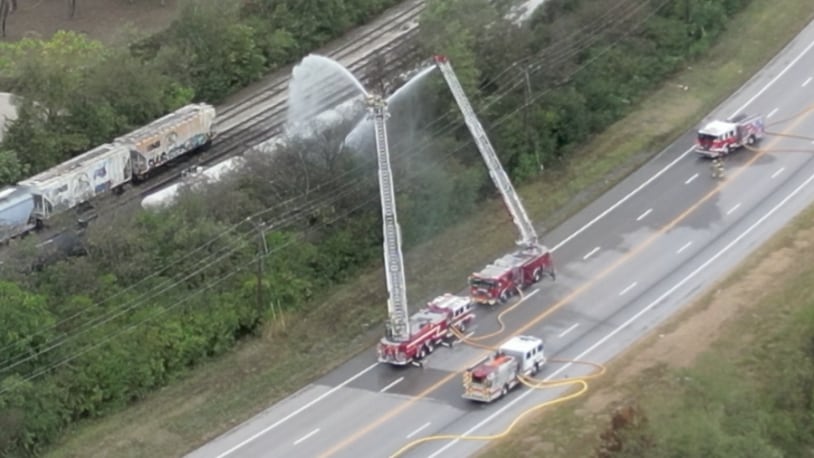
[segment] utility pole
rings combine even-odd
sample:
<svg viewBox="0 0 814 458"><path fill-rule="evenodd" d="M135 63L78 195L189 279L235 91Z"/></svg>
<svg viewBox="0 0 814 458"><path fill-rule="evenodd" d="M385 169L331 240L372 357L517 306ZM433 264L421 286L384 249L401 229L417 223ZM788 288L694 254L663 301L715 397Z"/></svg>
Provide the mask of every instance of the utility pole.
<svg viewBox="0 0 814 458"><path fill-rule="evenodd" d="M260 250L258 247L256 278L256 298L258 310L262 310L263 306L262 287L263 268L265 259L269 253L268 247L265 235L264 227L255 223L250 217L246 217L246 221L253 225L257 232L262 243L258 245L263 248L262 255L260 254Z"/></svg>
<svg viewBox="0 0 814 458"><path fill-rule="evenodd" d="M530 127L529 124L529 111L531 104L532 91L529 71L529 67L525 65L524 69L525 85L526 87L524 109L524 131L525 129L527 147L531 147L534 152L535 158L538 163L540 173L545 169L540 159L539 152Z"/></svg>

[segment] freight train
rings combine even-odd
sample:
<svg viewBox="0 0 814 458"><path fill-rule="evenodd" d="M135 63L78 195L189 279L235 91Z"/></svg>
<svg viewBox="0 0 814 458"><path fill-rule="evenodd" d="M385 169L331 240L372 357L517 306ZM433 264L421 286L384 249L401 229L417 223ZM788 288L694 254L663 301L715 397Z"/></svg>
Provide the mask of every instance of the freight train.
<svg viewBox="0 0 814 458"><path fill-rule="evenodd" d="M155 171L175 159L210 145L214 136L212 129L216 115L215 107L207 104L189 104L130 133L115 139L112 143L103 144L52 168L11 186L0 189L0 242L23 235L36 228L42 227L52 217L78 207L93 198L111 192L120 192L126 183L146 180Z"/></svg>

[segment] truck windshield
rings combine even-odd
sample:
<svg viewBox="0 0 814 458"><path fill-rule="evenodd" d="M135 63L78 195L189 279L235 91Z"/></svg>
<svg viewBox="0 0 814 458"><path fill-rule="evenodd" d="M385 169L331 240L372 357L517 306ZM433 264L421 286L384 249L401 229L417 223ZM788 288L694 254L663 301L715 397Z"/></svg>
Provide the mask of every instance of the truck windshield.
<svg viewBox="0 0 814 458"><path fill-rule="evenodd" d="M699 133L698 136L698 142L701 146L706 147L707 147L711 146L714 141L717 137L707 134Z"/></svg>
<svg viewBox="0 0 814 458"><path fill-rule="evenodd" d="M477 278L470 278L470 285L478 288L489 289L494 286L494 282L490 280L481 279Z"/></svg>

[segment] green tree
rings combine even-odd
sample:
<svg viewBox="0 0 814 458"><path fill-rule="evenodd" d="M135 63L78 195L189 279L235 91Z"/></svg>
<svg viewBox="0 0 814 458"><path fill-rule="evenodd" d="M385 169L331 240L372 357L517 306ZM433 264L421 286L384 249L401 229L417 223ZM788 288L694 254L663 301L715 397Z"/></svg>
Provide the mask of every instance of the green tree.
<svg viewBox="0 0 814 458"><path fill-rule="evenodd" d="M176 56L182 58L183 64L178 68L184 72L174 77L187 82L194 87L196 99L216 102L225 96L229 91L255 80L261 76L265 68L265 58L255 42L255 30L239 21L239 4L212 0L188 1L182 6L180 14L172 30L171 45L179 50Z"/></svg>

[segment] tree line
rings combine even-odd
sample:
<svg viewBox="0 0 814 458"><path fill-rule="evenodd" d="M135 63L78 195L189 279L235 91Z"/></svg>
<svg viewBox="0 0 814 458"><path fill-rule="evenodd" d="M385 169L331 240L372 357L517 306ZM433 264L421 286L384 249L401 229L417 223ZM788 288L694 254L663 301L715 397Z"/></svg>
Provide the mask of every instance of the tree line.
<svg viewBox="0 0 814 458"><path fill-rule="evenodd" d="M61 31L47 40L28 38L15 42L0 42L0 87L19 96L18 119L10 123L0 149L0 185L12 183L53 166L145 124L193 100L217 103L228 94L261 78L264 74L296 61L304 55L396 4L398 0L255 0L246 3L209 0L191 0L183 3L177 20L165 31L122 47L107 47L81 34Z"/></svg>
<svg viewBox="0 0 814 458"><path fill-rule="evenodd" d="M182 191L177 207L91 226L85 240L87 255L52 263L35 272L21 269L37 255L33 241L11 246L2 265L0 343L0 451L9 456L34 456L75 422L120 409L256 333L281 310L296 318L311 310L321 293L381 264L381 236L375 158L369 150L342 145L350 124L336 126L312 139L289 139L288 145L273 156L249 156L247 171L206 189ZM531 180L567 161L576 146L624 115L646 91L703 51L747 0L690 0L686 5L654 0L548 0L532 21L520 27L505 18L509 6L486 0L430 0L421 19L420 43L425 53L447 53L474 103L514 181ZM255 77L272 64L296 57L351 25L365 20L386 2L268 1L232 13L188 6L172 29L133 50L112 50L73 34L62 33L47 41L25 40L9 47L21 57L0 62L25 97L18 122L12 124L3 162L8 170L9 154L31 146L43 156L16 156L16 161L31 168L71 154L73 149L196 97L211 101ZM392 109L392 142L399 208L407 250L475 211L494 192L479 157L441 79L428 79ZM20 75L39 78L40 84L20 79ZM157 72L141 72L151 64Z"/></svg>

